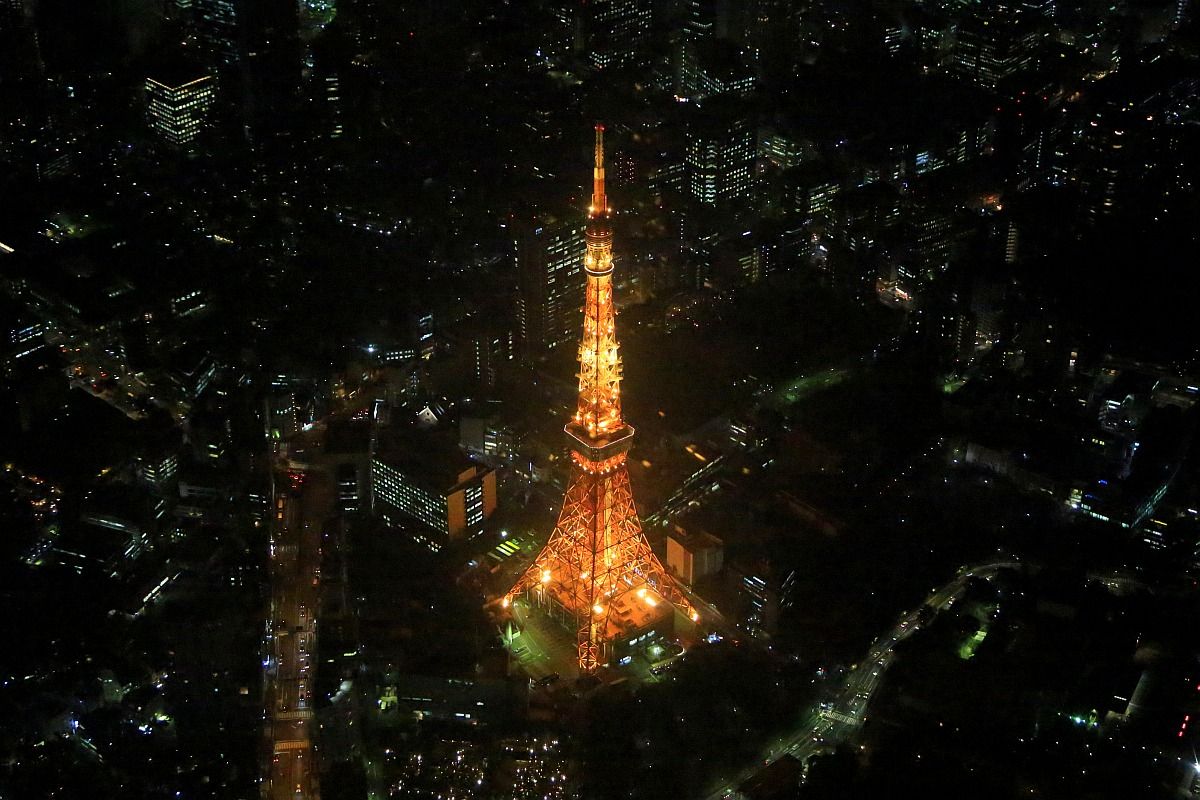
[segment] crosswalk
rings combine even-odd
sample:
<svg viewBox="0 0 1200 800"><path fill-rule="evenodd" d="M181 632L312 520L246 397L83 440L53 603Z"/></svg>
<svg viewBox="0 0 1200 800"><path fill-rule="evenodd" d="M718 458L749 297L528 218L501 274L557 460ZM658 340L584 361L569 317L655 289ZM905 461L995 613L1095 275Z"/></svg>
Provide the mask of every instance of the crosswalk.
<svg viewBox="0 0 1200 800"><path fill-rule="evenodd" d="M849 725L856 726L860 724L861 720L854 716L848 715L833 709L825 709L820 712L823 718Z"/></svg>

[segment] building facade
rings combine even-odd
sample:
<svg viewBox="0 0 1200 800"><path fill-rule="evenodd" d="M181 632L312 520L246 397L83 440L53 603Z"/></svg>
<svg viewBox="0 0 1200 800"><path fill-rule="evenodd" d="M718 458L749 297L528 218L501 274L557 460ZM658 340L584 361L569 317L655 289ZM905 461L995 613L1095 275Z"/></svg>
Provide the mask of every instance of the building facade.
<svg viewBox="0 0 1200 800"><path fill-rule="evenodd" d="M686 157L689 194L700 203L714 205L731 200L745 198L750 194L756 157L756 130L747 118L738 114L720 114L713 116L696 117L688 128Z"/></svg>
<svg viewBox="0 0 1200 800"><path fill-rule="evenodd" d="M672 574L688 586L693 586L698 579L718 573L722 568L724 547L720 539L703 531L690 532L676 524L675 530L667 538L667 565Z"/></svg>
<svg viewBox="0 0 1200 800"><path fill-rule="evenodd" d="M583 32L585 36L587 61L594 69L605 69L628 66L636 63L642 50L647 43L651 32L652 14L649 0L595 0L588 4L581 5Z"/></svg>
<svg viewBox="0 0 1200 800"><path fill-rule="evenodd" d="M525 358L536 358L560 346L574 342L584 300L583 254L585 247L583 225L578 221L543 215L534 220L521 220L516 223L514 234L514 253L518 282L518 332Z"/></svg>
<svg viewBox="0 0 1200 800"><path fill-rule="evenodd" d="M413 539L437 553L449 542L478 532L497 507L495 471L475 464L457 453L438 453L435 448L420 450L407 448L402 452L377 455L371 460L371 503L373 511L388 523L401 525L406 521L418 521L420 529L410 528Z"/></svg>
<svg viewBox="0 0 1200 800"><path fill-rule="evenodd" d="M204 74L184 80L147 78L145 85L147 123L152 134L172 147L183 150L192 149L206 126L216 92L215 80L211 75Z"/></svg>

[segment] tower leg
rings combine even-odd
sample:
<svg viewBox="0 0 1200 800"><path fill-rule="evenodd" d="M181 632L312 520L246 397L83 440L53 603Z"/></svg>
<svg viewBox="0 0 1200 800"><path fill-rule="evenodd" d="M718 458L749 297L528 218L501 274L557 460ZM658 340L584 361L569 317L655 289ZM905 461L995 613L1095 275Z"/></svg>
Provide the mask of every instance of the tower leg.
<svg viewBox="0 0 1200 800"><path fill-rule="evenodd" d="M577 645L580 672L585 675L593 673L599 667L599 648L595 633L595 625L588 619L580 628L578 634L578 647Z"/></svg>

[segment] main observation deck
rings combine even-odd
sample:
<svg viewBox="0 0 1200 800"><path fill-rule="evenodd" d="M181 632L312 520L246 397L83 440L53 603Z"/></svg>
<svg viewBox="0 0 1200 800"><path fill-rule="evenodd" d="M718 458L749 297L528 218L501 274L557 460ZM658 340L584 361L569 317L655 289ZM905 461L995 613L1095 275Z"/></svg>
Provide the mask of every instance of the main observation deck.
<svg viewBox="0 0 1200 800"><path fill-rule="evenodd" d="M635 430L632 426L623 423L620 427L607 434L592 436L582 424L572 421L564 427L572 448L588 461L600 462L626 452L630 449Z"/></svg>

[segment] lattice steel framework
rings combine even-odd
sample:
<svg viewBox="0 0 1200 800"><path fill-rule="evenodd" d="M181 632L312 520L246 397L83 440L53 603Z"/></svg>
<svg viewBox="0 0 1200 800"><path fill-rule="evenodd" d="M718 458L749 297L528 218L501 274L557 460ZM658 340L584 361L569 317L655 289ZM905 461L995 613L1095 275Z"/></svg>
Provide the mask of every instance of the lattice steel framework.
<svg viewBox="0 0 1200 800"><path fill-rule="evenodd" d="M507 607L517 595L531 591L556 604L576 621L579 669L586 674L599 666L614 630L612 608L620 602L656 605L661 598L694 619L698 618L683 594L652 551L644 535L632 494L626 462L634 431L622 418L620 400L621 364L616 336L612 281L612 233L605 189L603 151L603 126L597 124L593 191L587 228L586 287L583 334L579 351L579 390L576 414L565 428L570 443L573 473L557 525L545 547L502 601Z"/></svg>

